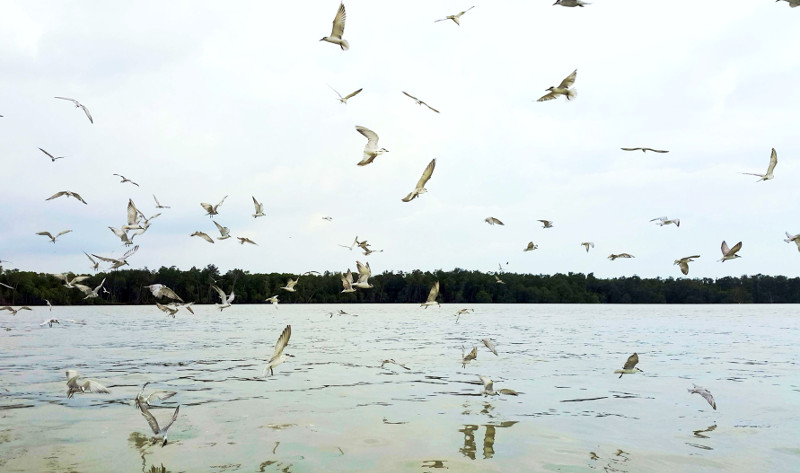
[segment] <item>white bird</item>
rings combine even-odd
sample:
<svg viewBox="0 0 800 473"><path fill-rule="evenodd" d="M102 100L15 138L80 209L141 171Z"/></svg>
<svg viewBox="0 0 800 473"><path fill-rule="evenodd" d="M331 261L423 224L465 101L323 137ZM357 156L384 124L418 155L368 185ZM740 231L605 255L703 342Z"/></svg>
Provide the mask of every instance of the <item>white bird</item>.
<svg viewBox="0 0 800 473"><path fill-rule="evenodd" d="M139 184L129 179L122 175L114 173L112 175L120 177L121 179L120 183L124 183L128 182L138 187L140 187Z"/></svg>
<svg viewBox="0 0 800 473"><path fill-rule="evenodd" d="M149 289L154 297L159 298L166 297L170 299L177 300L181 302L184 302L173 290L166 286L161 284L151 284L153 285L144 286Z"/></svg>
<svg viewBox="0 0 800 473"><path fill-rule="evenodd" d="M54 236L49 232L45 231L35 233L39 235L47 236L52 242L54 244L56 243L56 239L60 237L62 235L72 232L72 230L65 230L58 233L58 234Z"/></svg>
<svg viewBox="0 0 800 473"><path fill-rule="evenodd" d="M462 345L462 368L465 368L467 363L468 363L477 358L477 346L473 347L473 349L467 354L466 355L463 347Z"/></svg>
<svg viewBox="0 0 800 473"><path fill-rule="evenodd" d="M471 6L471 7L466 10L465 10L453 15L449 15L442 19L436 20L434 21L437 22L451 20L455 23L460 26L460 17L466 13L467 12L474 8L474 6Z"/></svg>
<svg viewBox="0 0 800 473"><path fill-rule="evenodd" d="M105 277L98 286L93 289L86 286L80 284L76 284L76 287L82 291L85 295L84 299L90 299L99 297L100 290L101 290L105 281Z"/></svg>
<svg viewBox="0 0 800 473"><path fill-rule="evenodd" d="M595 246L593 242L582 242L581 245L585 247L587 254L589 251L590 247L593 248Z"/></svg>
<svg viewBox="0 0 800 473"><path fill-rule="evenodd" d="M261 217L265 216L263 204L258 202L254 196L252 196L253 204L254 202L255 212L252 216L255 218Z"/></svg>
<svg viewBox="0 0 800 473"><path fill-rule="evenodd" d="M577 93L575 89L568 88L573 85L576 79L577 69L568 76L556 87L550 87L546 90L551 91L537 100L539 102L548 101L556 98L560 95L564 95L569 101L576 97Z"/></svg>
<svg viewBox="0 0 800 473"><path fill-rule="evenodd" d="M53 98L71 101L75 106L77 108L81 108L84 112L91 123L93 123L93 119L88 109L83 105L76 100L71 98L61 97L55 97Z"/></svg>
<svg viewBox="0 0 800 473"><path fill-rule="evenodd" d="M688 275L689 270L688 263L694 261L694 259L699 258L701 255L692 255L694 256L685 257L674 261L674 265L679 265L681 271L684 275Z"/></svg>
<svg viewBox="0 0 800 473"><path fill-rule="evenodd" d="M371 277L371 270L368 262L365 264L363 264L359 261L357 261L357 269L359 273L359 277L354 285L356 288L367 289L371 288L374 286L370 284L368 282L369 277Z"/></svg>
<svg viewBox="0 0 800 473"><path fill-rule="evenodd" d="M291 292L296 292L295 288L294 290L295 285L299 282L299 276L294 280L290 278L289 278L285 286L280 288Z"/></svg>
<svg viewBox="0 0 800 473"><path fill-rule="evenodd" d="M345 40L342 37L344 30L346 19L346 10L342 2L333 21L331 35L324 37L319 41L326 41L334 44L338 44L342 50L349 50L349 43Z"/></svg>
<svg viewBox="0 0 800 473"><path fill-rule="evenodd" d="M328 222L332 221L333 218L329 216L323 216L322 219L328 221Z"/></svg>
<svg viewBox="0 0 800 473"><path fill-rule="evenodd" d="M404 91L401 91L403 94L412 99L419 105L423 105L430 109L432 111L437 112L435 113L440 113L438 110L432 107L425 102L411 95Z"/></svg>
<svg viewBox="0 0 800 473"><path fill-rule="evenodd" d="M428 191L424 186L431 177L435 167L436 163L435 157L426 167L416 185L414 190L405 197L401 199L404 203L413 200L421 194L422 194Z"/></svg>
<svg viewBox="0 0 800 473"><path fill-rule="evenodd" d="M220 304L217 305L220 311L226 308L231 306L233 301L235 298L234 288L232 287L230 295L226 295L217 285L212 284L211 286L218 294L221 300Z"/></svg>
<svg viewBox="0 0 800 473"><path fill-rule="evenodd" d="M44 300L48 306L50 312L52 312L52 306L51 302L47 299L44 299Z"/></svg>
<svg viewBox="0 0 800 473"><path fill-rule="evenodd" d="M621 378L623 374L634 374L638 372L644 372L640 369L635 367L636 364L638 364L639 360L637 353L632 354L626 361L622 369L614 372L616 374L620 374L619 378Z"/></svg>
<svg viewBox="0 0 800 473"><path fill-rule="evenodd" d="M677 228L678 227L680 226L680 219L674 218L676 219L669 219L668 217L664 216L662 217L658 217L650 220L651 222L656 221L659 226L669 225L670 224L675 224Z"/></svg>
<svg viewBox="0 0 800 473"><path fill-rule="evenodd" d="M481 394L488 395L498 395L498 393L493 390L493 381L488 377L483 376L479 375L479 378L483 385L483 393Z"/></svg>
<svg viewBox="0 0 800 473"><path fill-rule="evenodd" d="M164 447L167 443L167 431L175 422L179 414L180 405L177 406L169 423L162 428L159 425L155 418L143 404L139 404L138 406L144 418L145 418L156 437L153 441L153 444L157 442L159 438L163 439L161 446Z"/></svg>
<svg viewBox="0 0 800 473"><path fill-rule="evenodd" d="M55 323L60 325L60 323L57 319L53 318L50 318L39 324L41 326L47 325L51 328L52 328L52 324Z"/></svg>
<svg viewBox="0 0 800 473"><path fill-rule="evenodd" d="M799 252L800 250L800 234L792 235L790 235L787 231L786 234L787 238L783 240L788 243L795 242Z"/></svg>
<svg viewBox="0 0 800 473"><path fill-rule="evenodd" d="M283 354L283 351L287 345L291 336L291 325L287 325L279 337L276 343L273 354L269 360L264 372L264 376L266 377L266 371L269 370L271 376L273 373L273 368L277 366L285 361L286 355Z"/></svg>
<svg viewBox="0 0 800 473"><path fill-rule="evenodd" d="M776 149L772 148L769 165L766 173L762 175L763 174L751 173L741 173L741 174L757 176L761 178L756 182L762 181L774 179L773 171L777 164L777 156Z"/></svg>
<svg viewBox="0 0 800 473"><path fill-rule="evenodd" d="M170 316L174 318L177 313L179 309L176 307L174 307L156 302L156 305L158 309L164 312L169 316Z"/></svg>
<svg viewBox="0 0 800 473"><path fill-rule="evenodd" d="M206 210L208 216L218 215L218 207L222 205L225 200L228 196L226 194L218 204L214 205L212 205L208 203L203 203L199 204Z"/></svg>
<svg viewBox="0 0 800 473"><path fill-rule="evenodd" d="M523 251L525 252L532 251L538 249L538 245L533 243L531 240L524 249Z"/></svg>
<svg viewBox="0 0 800 473"><path fill-rule="evenodd" d="M406 365L395 361L394 359L383 359L381 363L380 368L383 369L386 364L394 364L407 370L411 370Z"/></svg>
<svg viewBox="0 0 800 473"><path fill-rule="evenodd" d="M794 8L800 6L800 0L783 0L787 2L788 2L791 8ZM782 0L776 0L776 2L780 1Z"/></svg>
<svg viewBox="0 0 800 473"><path fill-rule="evenodd" d="M222 240L227 239L231 237L229 228L227 227L222 226L215 221L213 221L213 222L217 228L220 233L221 237L218 237L218 240Z"/></svg>
<svg viewBox="0 0 800 473"><path fill-rule="evenodd" d="M648 151L654 152L657 153L669 153L669 151L667 150L661 150L645 147L640 147L624 148L624 147L620 149L622 150L629 151L634 151L641 150L644 154Z"/></svg>
<svg viewBox="0 0 800 473"><path fill-rule="evenodd" d="M267 302L271 302L273 306L277 309L278 307L279 299L278 295L275 295L271 297L264 300Z"/></svg>
<svg viewBox="0 0 800 473"><path fill-rule="evenodd" d="M51 154L45 150L41 148L37 148L39 149L51 159L51 162L55 162L57 159L61 159L65 158L64 156L60 156L56 157Z"/></svg>
<svg viewBox="0 0 800 473"><path fill-rule="evenodd" d="M693 384L693 388L688 389L688 393L693 393L701 395L712 407L716 411L716 404L714 399L711 393L705 388Z"/></svg>
<svg viewBox="0 0 800 473"><path fill-rule="evenodd" d="M189 236L197 236L207 241L208 242L213 244L214 240L207 234L203 232L199 231L195 231L194 233Z"/></svg>
<svg viewBox="0 0 800 473"><path fill-rule="evenodd" d="M356 130L365 137L366 137L368 141L364 148L362 160L356 165L360 166L364 166L373 162L376 157L389 151L384 148L378 148L378 143L379 137L374 131L362 126L355 126Z"/></svg>
<svg viewBox="0 0 800 473"><path fill-rule="evenodd" d="M483 220L490 225L495 225L495 224L504 226L504 223L498 219L490 216Z"/></svg>
<svg viewBox="0 0 800 473"><path fill-rule="evenodd" d="M125 246L129 246L133 243L128 235L126 230L122 228L118 228L109 226L108 228L114 233L114 235L118 237ZM137 226L132 228L142 228Z"/></svg>
<svg viewBox="0 0 800 473"><path fill-rule="evenodd" d="M456 323L457 323L460 317L460 315L463 315L469 312L473 312L474 314L474 309L468 308L462 308L457 311L456 314L453 314L457 317L456 319Z"/></svg>
<svg viewBox="0 0 800 473"><path fill-rule="evenodd" d="M719 261L723 262L730 259L741 258L737 253L741 249L742 245L741 241L736 244L733 248L729 248L726 241L722 241L721 249L723 256Z"/></svg>
<svg viewBox="0 0 800 473"><path fill-rule="evenodd" d="M348 269L347 273L342 273L341 278L343 289L340 293L352 293L357 291L353 286L354 282L352 273L350 269Z"/></svg>
<svg viewBox="0 0 800 473"><path fill-rule="evenodd" d="M68 275L63 273L59 274L55 273L51 273L51 276L56 277L64 282L64 287L71 288L75 288L77 283L79 283L90 278L87 276L77 275L70 279Z"/></svg>
<svg viewBox="0 0 800 473"><path fill-rule="evenodd" d="M112 263L109 269L116 269L125 265L129 265L127 259L137 252L140 246L136 245L131 249L124 253L122 257L118 259L99 256L95 254L92 254L94 257L104 261Z"/></svg>
<svg viewBox="0 0 800 473"><path fill-rule="evenodd" d="M609 259L613 261L618 258L634 258L636 257L632 255L627 253L621 253L619 254L612 254L608 256L608 260Z"/></svg>
<svg viewBox="0 0 800 473"><path fill-rule="evenodd" d="M553 222L548 220L544 220L540 219L541 220L536 220L543 224L543 227L541 228L552 228L553 226Z"/></svg>
<svg viewBox="0 0 800 473"><path fill-rule="evenodd" d="M1 308L0 309L1 310L6 310L10 312L13 316L17 315L18 312L24 310L32 311L31 307L26 306L22 306L16 309L10 306L5 306Z"/></svg>
<svg viewBox="0 0 800 473"><path fill-rule="evenodd" d="M498 356L494 342L490 339L489 338L485 338L480 341L491 351L491 352L497 356Z"/></svg>
<svg viewBox="0 0 800 473"><path fill-rule="evenodd" d="M160 203L154 194L153 193L153 197L156 204L156 208L159 209L167 209L172 208L169 206L164 206L161 204Z"/></svg>
<svg viewBox="0 0 800 473"><path fill-rule="evenodd" d="M436 305L440 307L440 303L435 300L438 296L440 287L439 281L436 281L431 288L428 296L426 302L422 303L420 307L424 307L427 309L428 306Z"/></svg>
<svg viewBox="0 0 800 473"><path fill-rule="evenodd" d="M256 242L246 237L236 237L239 241L240 244L243 245L246 243L248 243L254 245L258 245Z"/></svg>
<svg viewBox="0 0 800 473"><path fill-rule="evenodd" d="M84 253L87 257L91 261L93 270L96 271L99 269L99 262L95 261L89 254L84 251Z"/></svg>
<svg viewBox="0 0 800 473"><path fill-rule="evenodd" d="M503 282L495 273L494 277L496 281L497 284L505 284L504 280Z"/></svg>
<svg viewBox="0 0 800 473"><path fill-rule="evenodd" d="M567 7L583 7L584 5L588 5L591 3L584 2L581 0L558 0L552 5L561 5Z"/></svg>
<svg viewBox="0 0 800 473"><path fill-rule="evenodd" d="M328 85L337 95L339 97L338 101L343 104L347 104L347 100L351 98L360 93L363 89L364 88L361 88L343 97L338 91L329 85Z"/></svg>
<svg viewBox="0 0 800 473"><path fill-rule="evenodd" d="M68 191L61 191L44 200L51 200L62 196L71 197L75 198L76 199L85 204L87 204L87 202L78 194L74 192Z"/></svg>
<svg viewBox="0 0 800 473"><path fill-rule="evenodd" d="M69 399L76 393L84 393L88 392L95 393L103 393L107 394L111 392L104 386L95 380L80 377L78 371L69 369L71 370L66 370L67 384L68 388L67 395Z"/></svg>
<svg viewBox="0 0 800 473"><path fill-rule="evenodd" d="M151 407L150 401L161 400L165 400L170 398L177 394L176 392L172 391L154 391L147 396L144 395L144 391L146 387L151 382L147 381L142 387L140 392L136 396L134 400L134 406L138 408L143 405L147 407Z"/></svg>

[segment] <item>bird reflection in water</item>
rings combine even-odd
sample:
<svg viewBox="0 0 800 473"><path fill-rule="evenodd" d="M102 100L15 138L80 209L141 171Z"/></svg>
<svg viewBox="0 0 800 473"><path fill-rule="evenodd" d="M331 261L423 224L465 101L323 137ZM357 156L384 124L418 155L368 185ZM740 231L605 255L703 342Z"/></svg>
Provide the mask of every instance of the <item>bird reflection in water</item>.
<svg viewBox="0 0 800 473"><path fill-rule="evenodd" d="M609 473L610 472L620 472L624 473L629 471L622 465L629 461L629 453L617 448L616 454L608 459L606 465L602 467L602 471ZM592 462L603 459L596 452L592 451L588 453L591 461L589 465L590 469L595 470L601 465L599 465Z"/></svg>
<svg viewBox="0 0 800 473"><path fill-rule="evenodd" d="M494 447L497 428L507 428L512 426L519 421L506 421L498 424L488 424L484 425L485 429L483 444L483 459L489 459L493 457L495 452ZM458 451L470 459L475 460L477 449L475 442L475 433L480 427L479 425L467 424L457 431L464 433L464 446Z"/></svg>
<svg viewBox="0 0 800 473"><path fill-rule="evenodd" d="M698 430L693 431L694 436L698 438L703 438L705 439L710 437L706 435L703 435L703 433L711 432L715 430L717 426L718 425L714 424L704 429Z"/></svg>
<svg viewBox="0 0 800 473"><path fill-rule="evenodd" d="M422 468L428 468L445 469L449 469L449 467L445 466L443 460L425 460L424 462L423 460Z"/></svg>

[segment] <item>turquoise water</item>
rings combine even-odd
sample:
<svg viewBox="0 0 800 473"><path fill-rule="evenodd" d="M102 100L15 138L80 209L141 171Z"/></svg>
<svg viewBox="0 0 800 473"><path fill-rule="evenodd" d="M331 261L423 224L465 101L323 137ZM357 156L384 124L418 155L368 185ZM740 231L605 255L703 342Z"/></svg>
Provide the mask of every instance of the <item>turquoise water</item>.
<svg viewBox="0 0 800 473"><path fill-rule="evenodd" d="M0 469L5 472L214 471L318 472L323 471L431 472L558 471L703 472L797 471L800 464L800 352L800 328L794 306L741 306L477 305L456 324L454 314L461 306L421 309L415 305L279 305L235 305L221 313L213 306L196 306L194 317L183 310L172 320L153 307L59 307L1 317L0 350ZM166 447L150 445L151 431L131 402L146 380L152 388L179 392L150 411L164 423L178 404L182 406ZM65 369L73 369L106 385L112 393L66 395ZM261 376L278 337L286 324L292 324L292 336L285 353L292 355L267 378ZM520 395L483 396L478 374L493 378L496 389L514 389ZM643 373L620 378L614 373L635 350ZM695 383L713 392L719 409L715 411L699 396L686 392ZM85 320L85 325L38 326L49 317ZM478 346L478 358L462 369L460 349ZM487 336L497 341L497 357L478 341ZM411 369L379 364L388 357ZM340 308L359 316L328 316Z"/></svg>

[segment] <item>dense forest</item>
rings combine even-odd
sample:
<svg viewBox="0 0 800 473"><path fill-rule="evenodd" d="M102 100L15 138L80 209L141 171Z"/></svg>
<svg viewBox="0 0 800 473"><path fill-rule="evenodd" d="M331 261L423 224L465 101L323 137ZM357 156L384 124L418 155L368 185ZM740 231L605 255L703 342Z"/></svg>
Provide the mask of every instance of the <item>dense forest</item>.
<svg viewBox="0 0 800 473"><path fill-rule="evenodd" d="M386 272L369 278L372 289L359 289L356 293L341 294L342 286L339 273L310 274L301 276L294 292L282 290L288 279L298 276L280 273L254 274L237 269L221 274L216 266L210 265L203 269L193 268L187 271L164 267L157 270L139 269L120 270L94 275L82 283L93 288L105 281L100 297L85 300L81 290L65 287L62 281L49 274L14 270L0 270L0 305L39 305L47 299L55 305L96 304L149 304L155 300L146 286L157 283L170 287L186 301L200 304L219 302L218 294L210 286L215 283L227 293L235 289L235 303L263 303L267 297L278 294L282 303L415 303L425 301L432 283L440 281L440 303L637 303L800 303L800 278L760 275L735 277L691 279L643 279L636 276L604 279L578 273L542 275L499 273L503 283L498 283L492 273L461 270L426 272Z"/></svg>

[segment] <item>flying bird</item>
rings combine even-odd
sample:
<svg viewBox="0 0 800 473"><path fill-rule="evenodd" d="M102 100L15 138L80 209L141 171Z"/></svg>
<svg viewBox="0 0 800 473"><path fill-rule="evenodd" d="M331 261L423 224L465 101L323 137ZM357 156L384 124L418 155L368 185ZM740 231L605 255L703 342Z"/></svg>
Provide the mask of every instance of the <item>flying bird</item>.
<svg viewBox="0 0 800 473"><path fill-rule="evenodd" d="M164 312L169 316L173 317L174 319L179 309L176 307L174 307L156 302L156 305L158 309Z"/></svg>
<svg viewBox="0 0 800 473"><path fill-rule="evenodd" d="M94 271L98 271L99 267L99 262L94 260L91 256L84 251L84 253L91 262L92 264L92 268Z"/></svg>
<svg viewBox="0 0 800 473"><path fill-rule="evenodd" d="M477 358L477 346L473 347L473 349L467 354L466 355L463 347L462 345L462 368L465 368L467 363L468 363Z"/></svg>
<svg viewBox="0 0 800 473"><path fill-rule="evenodd" d="M491 351L491 352L497 356L498 356L494 342L490 339L489 338L485 338L480 341Z"/></svg>
<svg viewBox="0 0 800 473"><path fill-rule="evenodd" d="M271 376L273 373L273 368L277 366L285 361L286 355L283 354L283 351L287 345L291 336L291 325L287 325L279 337L276 343L273 354L269 360L264 372L264 376L266 377L266 371L269 370Z"/></svg>
<svg viewBox="0 0 800 473"><path fill-rule="evenodd" d="M144 286L149 289L154 297L159 298L165 297L182 302L184 302L173 290L166 286L161 284L151 284L153 285Z"/></svg>
<svg viewBox="0 0 800 473"><path fill-rule="evenodd" d="M541 220L536 220L543 224L543 227L541 228L552 228L553 226L553 222L548 220L544 220L540 219Z"/></svg>
<svg viewBox="0 0 800 473"><path fill-rule="evenodd" d="M87 204L87 202L78 194L74 192L68 191L61 191L44 200L51 200L62 196L71 197L75 198L76 199L85 204Z"/></svg>
<svg viewBox="0 0 800 473"><path fill-rule="evenodd" d="M575 89L568 88L573 85L576 79L577 69L568 76L556 87L550 87L546 90L551 91L537 100L539 102L547 101L555 99L560 95L564 95L568 101L576 97L577 93Z"/></svg>
<svg viewBox="0 0 800 473"><path fill-rule="evenodd" d="M538 249L538 245L534 244L531 240L524 249L523 251L525 252L532 251Z"/></svg>
<svg viewBox="0 0 800 473"><path fill-rule="evenodd" d="M56 277L64 282L63 286L69 288L76 288L76 283L79 283L89 278L89 276L74 276L71 280L68 275L63 273L58 274L56 273L51 273L51 276Z"/></svg>
<svg viewBox="0 0 800 473"><path fill-rule="evenodd" d="M346 12L343 3L340 3L340 6L334 19L330 36L323 37L320 41L325 41L339 45L341 49L345 51L349 49L349 43L345 40L342 37L344 30L346 19Z"/></svg>
<svg viewBox="0 0 800 473"><path fill-rule="evenodd" d="M151 382L147 381L142 387L140 392L135 396L134 403L135 407L139 408L143 405L147 407L152 407L150 401L161 400L165 400L170 398L177 394L176 392L172 391L154 391L147 396L144 395L144 391L146 387Z"/></svg>
<svg viewBox="0 0 800 473"><path fill-rule="evenodd" d="M328 222L332 221L333 218L329 216L323 216L322 219L328 221Z"/></svg>
<svg viewBox="0 0 800 473"><path fill-rule="evenodd" d="M417 197L422 194L428 191L424 186L431 177L435 167L436 163L435 157L426 167L416 185L414 190L405 197L401 199L404 202L409 202Z"/></svg>
<svg viewBox="0 0 800 473"><path fill-rule="evenodd" d="M121 179L120 183L124 183L128 182L138 187L140 187L139 184L129 179L122 175L115 173L111 175L113 175L121 178Z"/></svg>
<svg viewBox="0 0 800 473"><path fill-rule="evenodd" d="M217 293L222 301L217 305L220 311L231 306L233 301L235 298L234 288L232 287L230 294L226 296L223 290L216 285L212 284L211 286Z"/></svg>
<svg viewBox="0 0 800 473"><path fill-rule="evenodd" d="M60 324L59 320L54 318L50 318L39 324L41 326L48 325L51 329L53 324L54 323L61 325Z"/></svg>
<svg viewBox="0 0 800 473"><path fill-rule="evenodd" d="M37 148L39 149L51 159L51 162L55 162L57 159L61 159L65 158L64 156L60 156L56 157L51 154L45 150L41 148Z"/></svg>
<svg viewBox="0 0 800 473"><path fill-rule="evenodd" d="M237 237L237 240L238 238L240 244L243 245L246 243L252 244L253 245L257 245L257 243L250 239L246 237Z"/></svg>
<svg viewBox="0 0 800 473"><path fill-rule="evenodd" d="M112 263L109 269L116 269L120 267L125 265L129 265L127 259L137 252L140 246L136 245L131 249L126 252L122 257L118 259L106 257L99 256L95 254L92 254L94 257L104 261Z"/></svg>
<svg viewBox="0 0 800 473"><path fill-rule="evenodd" d="M680 219L677 218L673 219L669 219L668 217L664 216L662 217L658 217L650 220L651 222L656 221L658 221L656 225L662 226L671 224L675 224L677 228L678 227L680 226Z"/></svg>
<svg viewBox="0 0 800 473"><path fill-rule="evenodd" d="M644 154L648 151L654 152L657 153L669 153L669 151L667 150L661 150L645 147L638 147L626 148L624 147L620 149L622 150L629 151L634 151L641 150Z"/></svg>
<svg viewBox="0 0 800 473"><path fill-rule="evenodd" d="M104 278L99 285L92 289L87 286L80 284L74 285L85 294L84 300L86 299L90 299L99 297L100 292L106 279Z"/></svg>
<svg viewBox="0 0 800 473"><path fill-rule="evenodd" d="M78 371L70 369L66 371L67 382L66 383L68 387L67 397L70 398L76 393L85 393L89 392L94 393L102 393L107 394L111 392L104 386L95 380L80 377Z"/></svg>
<svg viewBox="0 0 800 473"><path fill-rule="evenodd" d="M54 245L56 243L56 239L60 237L62 235L72 232L72 230L65 230L60 232L55 236L53 236L50 232L44 231L35 233L38 235L47 236L51 241Z"/></svg>
<svg viewBox="0 0 800 473"><path fill-rule="evenodd" d="M129 236L128 236L127 232L124 228L118 228L109 226L108 228L118 237L125 246L129 246L133 243ZM132 228L142 228L140 227L136 226Z"/></svg>
<svg viewBox="0 0 800 473"><path fill-rule="evenodd" d="M341 280L343 287L342 293L352 293L357 291L353 286L354 282L353 275L350 269L348 269L347 273L341 273Z"/></svg>
<svg viewBox="0 0 800 473"><path fill-rule="evenodd" d="M71 98L61 97L55 97L53 98L71 101L75 106L75 108L81 108L84 112L92 125L93 123L93 119L88 109L83 105L76 100Z"/></svg>
<svg viewBox="0 0 800 473"><path fill-rule="evenodd" d="M149 411L145 405L140 403L138 406L141 413L148 423L155 436L153 443L157 442L159 438L163 439L161 444L162 448L167 444L167 431L174 423L178 417L179 413L180 405L176 407L172 417L168 424L166 424L162 429L153 415Z"/></svg>
<svg viewBox="0 0 800 473"><path fill-rule="evenodd" d="M258 202L256 198L253 195L252 198L254 204L255 212L252 216L255 218L261 217L265 216L264 212L264 208L263 204Z"/></svg>
<svg viewBox="0 0 800 473"><path fill-rule="evenodd" d="M172 208L169 206L164 206L161 204L160 203L154 194L153 193L153 197L156 204L156 208L159 209L167 209Z"/></svg>
<svg viewBox="0 0 800 473"><path fill-rule="evenodd" d="M363 89L364 88L361 88L343 97L338 91L329 85L328 85L337 95L339 97L338 101L343 104L347 104L347 100L351 98L360 93Z"/></svg>
<svg viewBox="0 0 800 473"><path fill-rule="evenodd" d="M756 182L762 181L774 179L773 171L777 164L777 156L776 149L772 148L769 165L765 174L749 173L741 173L741 174L757 176L761 178Z"/></svg>
<svg viewBox="0 0 800 473"><path fill-rule="evenodd" d="M701 395L712 407L716 411L716 404L714 399L711 393L705 388L693 384L693 388L688 389L688 392Z"/></svg>
<svg viewBox="0 0 800 473"><path fill-rule="evenodd" d="M356 165L360 166L364 166L373 162L376 157L389 151L384 148L378 148L378 143L379 137L375 132L362 126L355 126L356 130L365 137L366 137L368 141L364 148L362 160Z"/></svg>
<svg viewBox="0 0 800 473"><path fill-rule="evenodd" d="M679 265L681 271L683 275L688 275L689 270L688 263L694 261L694 259L699 258L701 255L692 255L694 256L685 257L674 261L674 265Z"/></svg>
<svg viewBox="0 0 800 473"><path fill-rule="evenodd" d="M457 323L460 317L460 315L463 315L469 312L473 312L474 314L474 309L468 308L462 308L457 311L456 314L454 314L456 317L456 323Z"/></svg>
<svg viewBox="0 0 800 473"><path fill-rule="evenodd" d="M585 2L581 0L558 0L552 5L561 5L567 7L582 7L585 5L589 5L590 3Z"/></svg>
<svg viewBox="0 0 800 473"><path fill-rule="evenodd" d="M783 240L788 243L795 242L799 252L800 250L800 234L792 235L790 235L787 231L786 234L787 238Z"/></svg>
<svg viewBox="0 0 800 473"><path fill-rule="evenodd" d="M504 226L504 223L498 219L490 216L483 220L490 225L495 225L495 224Z"/></svg>
<svg viewBox="0 0 800 473"><path fill-rule="evenodd" d="M622 253L620 254L612 254L608 256L608 260L609 259L613 261L618 258L634 258L636 257L627 253Z"/></svg>
<svg viewBox="0 0 800 473"><path fill-rule="evenodd" d="M791 8L794 8L800 6L800 0L783 0L788 2ZM776 2L780 1L782 0L776 0Z"/></svg>
<svg viewBox="0 0 800 473"><path fill-rule="evenodd" d="M721 249L723 256L719 261L723 262L730 259L741 258L737 253L741 249L742 245L741 241L736 244L733 248L729 248L726 241L722 241Z"/></svg>
<svg viewBox="0 0 800 473"><path fill-rule="evenodd" d="M412 99L419 105L423 105L425 106L431 110L437 113L441 113L438 110L432 107L425 102L411 95L404 91L402 91L403 94Z"/></svg>
<svg viewBox="0 0 800 473"><path fill-rule="evenodd" d="M195 231L194 233L189 236L197 236L207 241L208 242L213 244L214 240L207 234L203 232L199 231Z"/></svg>
<svg viewBox="0 0 800 473"><path fill-rule="evenodd" d="M199 204L206 210L208 216L218 215L218 207L222 205L225 200L228 196L227 195L222 198L222 200L216 205L212 205L208 203L203 203Z"/></svg>
<svg viewBox="0 0 800 473"><path fill-rule="evenodd" d="M428 296L426 302L422 303L420 307L424 307L427 309L428 306L436 305L440 307L440 303L436 301L437 296L438 297L440 285L439 281L436 281L431 288Z"/></svg>
<svg viewBox="0 0 800 473"><path fill-rule="evenodd" d="M465 10L453 15L449 15L443 19L435 20L435 22L437 22L451 20L455 23L460 26L460 17L466 13L467 12L474 8L474 6L471 6L471 7L466 10Z"/></svg>
<svg viewBox="0 0 800 473"><path fill-rule="evenodd" d="M479 378L483 385L483 393L481 394L488 395L498 395L498 393L493 390L493 381L489 377L478 375Z"/></svg>
<svg viewBox="0 0 800 473"><path fill-rule="evenodd" d="M622 369L614 372L616 374L620 374L619 378L621 378L623 374L634 374L638 372L644 372L640 369L634 367L638 364L639 360L637 353L632 354L626 361Z"/></svg>
<svg viewBox="0 0 800 473"><path fill-rule="evenodd" d="M26 306L22 306L16 309L10 306L5 306L1 308L0 309L1 310L6 310L10 312L13 316L17 315L18 312L24 310L32 311L31 307Z"/></svg>
<svg viewBox="0 0 800 473"><path fill-rule="evenodd" d="M394 359L383 359L381 363L380 368L383 369L386 364L394 364L407 370L411 370L406 365L395 361Z"/></svg>
<svg viewBox="0 0 800 473"><path fill-rule="evenodd" d="M271 297L264 300L267 302L271 302L273 306L277 309L278 307L279 299L278 295L275 295Z"/></svg>
<svg viewBox="0 0 800 473"><path fill-rule="evenodd" d="M494 277L496 281L497 284L505 284L504 280L503 282L495 273Z"/></svg>
<svg viewBox="0 0 800 473"><path fill-rule="evenodd" d="M291 292L296 292L295 288L294 290L295 285L299 282L299 276L294 280L290 278L289 278L285 286L280 288Z"/></svg>
<svg viewBox="0 0 800 473"><path fill-rule="evenodd" d="M221 237L218 237L218 240L222 240L227 239L231 237L229 228L227 227L222 226L215 221L213 221L213 222L217 228L220 233Z"/></svg>
<svg viewBox="0 0 800 473"><path fill-rule="evenodd" d="M587 254L589 251L590 247L593 248L595 246L593 242L582 242L581 245L585 247Z"/></svg>
<svg viewBox="0 0 800 473"><path fill-rule="evenodd" d="M356 288L367 289L374 287L367 282L372 273L368 262L364 264L357 260L357 269L359 273L359 277L354 285Z"/></svg>

